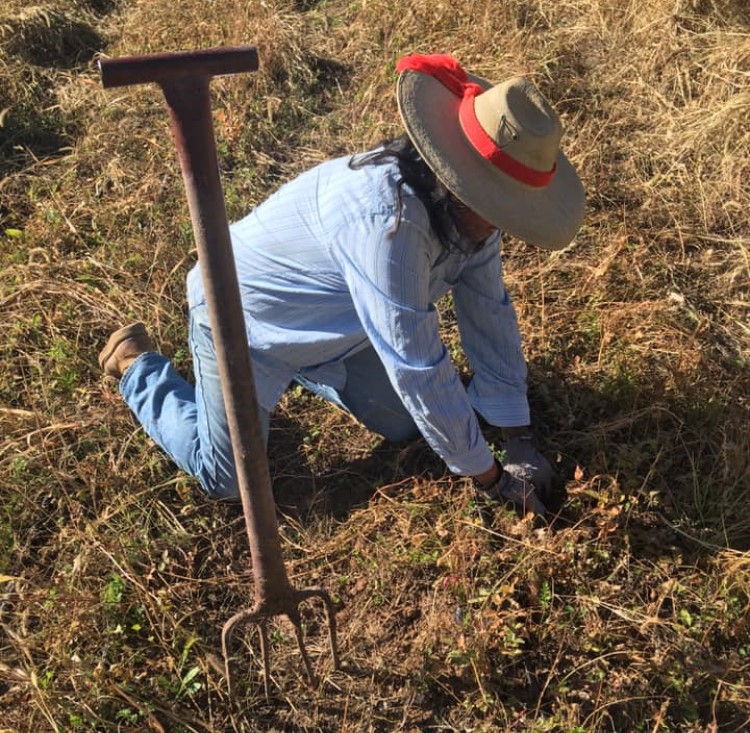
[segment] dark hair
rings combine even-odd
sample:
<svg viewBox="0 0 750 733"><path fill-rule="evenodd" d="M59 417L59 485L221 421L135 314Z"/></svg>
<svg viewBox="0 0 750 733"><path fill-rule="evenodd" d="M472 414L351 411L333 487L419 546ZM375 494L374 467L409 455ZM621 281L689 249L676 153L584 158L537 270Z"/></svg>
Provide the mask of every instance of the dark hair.
<svg viewBox="0 0 750 733"><path fill-rule="evenodd" d="M379 147L367 153L352 156L348 166L354 170L368 165L378 165L396 161L401 175L397 185L398 202L400 206L403 186L408 185L424 205L428 214L431 227L446 253L457 252L467 254L458 237L449 206L455 201L452 195L423 160L408 135L405 133L398 137L383 141Z"/></svg>

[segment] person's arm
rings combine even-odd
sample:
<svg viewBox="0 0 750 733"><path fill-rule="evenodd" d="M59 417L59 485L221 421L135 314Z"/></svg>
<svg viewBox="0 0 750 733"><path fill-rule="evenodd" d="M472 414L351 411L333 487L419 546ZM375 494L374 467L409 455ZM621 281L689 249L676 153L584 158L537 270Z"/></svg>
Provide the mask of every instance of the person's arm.
<svg viewBox="0 0 750 733"><path fill-rule="evenodd" d="M534 484L543 501L550 500L554 492L559 490L560 478L556 470L536 446L531 429L528 403L526 393L526 367L516 315L502 280L502 265L498 247L488 244L485 251L478 253L464 270L460 281L453 291L454 299L463 346L475 374L468 391L476 409L490 424L501 427L505 453L505 470L517 478Z"/></svg>
<svg viewBox="0 0 750 733"><path fill-rule="evenodd" d="M392 383L427 442L455 474L479 477L486 481L495 476L494 458L481 432L476 415L446 349L439 336L437 311L429 296L431 257L435 256L435 244L423 227L403 216L398 228L393 217L383 217L376 221L350 227L346 234L348 241L340 241L335 250L335 255L350 291L353 303L365 332L382 361Z"/></svg>
<svg viewBox="0 0 750 733"><path fill-rule="evenodd" d="M498 481L503 469L497 462L493 461L492 467L478 475L473 476L474 481L481 487L486 490Z"/></svg>
<svg viewBox="0 0 750 733"><path fill-rule="evenodd" d="M363 224L348 231L349 242L339 242L335 255L350 291L353 303L365 331L382 361L391 381L427 442L455 474L473 477L476 491L489 500L511 503L522 516L529 512L542 516L546 510L531 483L505 470L493 456L481 432L473 407L439 336L437 312L429 297L430 268L434 242L425 234L424 229L404 218L397 228L392 218L381 227Z"/></svg>
<svg viewBox="0 0 750 733"><path fill-rule="evenodd" d="M497 243L490 242L470 259L452 292L463 347L473 371L473 377L467 393L474 407L490 425L507 428L527 427L530 423L530 414L527 396L527 371L516 314L502 279L502 264Z"/></svg>

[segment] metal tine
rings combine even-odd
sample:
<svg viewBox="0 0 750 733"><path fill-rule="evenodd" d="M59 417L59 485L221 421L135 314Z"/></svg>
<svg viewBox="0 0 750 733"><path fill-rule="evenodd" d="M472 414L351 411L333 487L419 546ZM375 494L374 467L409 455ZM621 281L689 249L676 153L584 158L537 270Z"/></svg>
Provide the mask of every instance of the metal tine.
<svg viewBox="0 0 750 733"><path fill-rule="evenodd" d="M326 608L326 616L328 625L329 645L333 662L333 668L338 669L340 665L337 642L337 628L335 616L336 611L334 603L329 594L325 589L317 587L311 587L296 591L298 602L302 602L311 598L319 598L323 601Z"/></svg>

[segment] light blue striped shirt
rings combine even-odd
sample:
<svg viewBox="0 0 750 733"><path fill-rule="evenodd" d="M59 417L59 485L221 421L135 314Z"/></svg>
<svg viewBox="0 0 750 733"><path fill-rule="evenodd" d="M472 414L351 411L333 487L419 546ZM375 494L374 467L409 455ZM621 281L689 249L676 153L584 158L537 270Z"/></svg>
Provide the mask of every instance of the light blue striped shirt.
<svg viewBox="0 0 750 733"><path fill-rule="evenodd" d="M430 227L426 208L407 186L402 189L401 220L396 185L400 175L396 164L370 165L352 171L348 157L325 162L286 184L250 214L230 227L259 401L266 410L272 410L296 373L340 389L346 377L341 360L371 344L380 356L393 386L429 444L455 474L476 476L492 464L492 454L480 430L474 409L493 425L510 427L529 424L525 363L515 312L504 287L498 235L494 235L475 254L446 253ZM451 290L462 345L475 375L466 390L439 335L439 315L434 303ZM197 265L188 275L188 297L191 307L205 301Z"/></svg>

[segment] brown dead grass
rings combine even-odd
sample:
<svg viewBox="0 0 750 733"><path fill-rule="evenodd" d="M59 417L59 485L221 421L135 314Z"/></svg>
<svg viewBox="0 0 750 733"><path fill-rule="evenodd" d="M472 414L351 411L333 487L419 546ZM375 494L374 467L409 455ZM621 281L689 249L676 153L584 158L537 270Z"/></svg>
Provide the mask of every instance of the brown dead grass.
<svg viewBox="0 0 750 733"><path fill-rule="evenodd" d="M24 731L585 731L745 731L749 724L748 546L749 407L750 179L750 16L743 0L427 2L217 2L78 2L62 0L33 7L11 0L0 17L0 168L0 425L0 729ZM297 390L286 395L272 425L270 454L286 561L295 585L323 584L338 598L343 670L331 670L318 608L304 611L309 643L323 681L316 691L305 686L289 629L279 622L273 636L273 701L263 702L255 638L246 637L239 709L231 708L216 662L221 623L253 597L244 529L238 510L206 503L144 436L96 367L97 350L111 328L135 317L148 322L159 344L186 373L184 274L195 259L175 154L160 93L148 87L103 92L93 61L97 49L113 56L248 42L259 45L261 72L214 81L215 122L228 210L238 217L287 178L328 156L357 150L399 130L393 91L395 59L402 53L448 51L486 78L528 73L565 116L567 151L582 175L590 201L585 227L572 245L559 253L543 254L512 240L505 243L506 278L518 309L530 364L532 407L541 441L568 476L569 498L554 526L540 531L501 512L488 517L475 507L466 482L451 477L425 452L400 453L320 401ZM446 340L458 346L448 301L442 304Z"/></svg>

